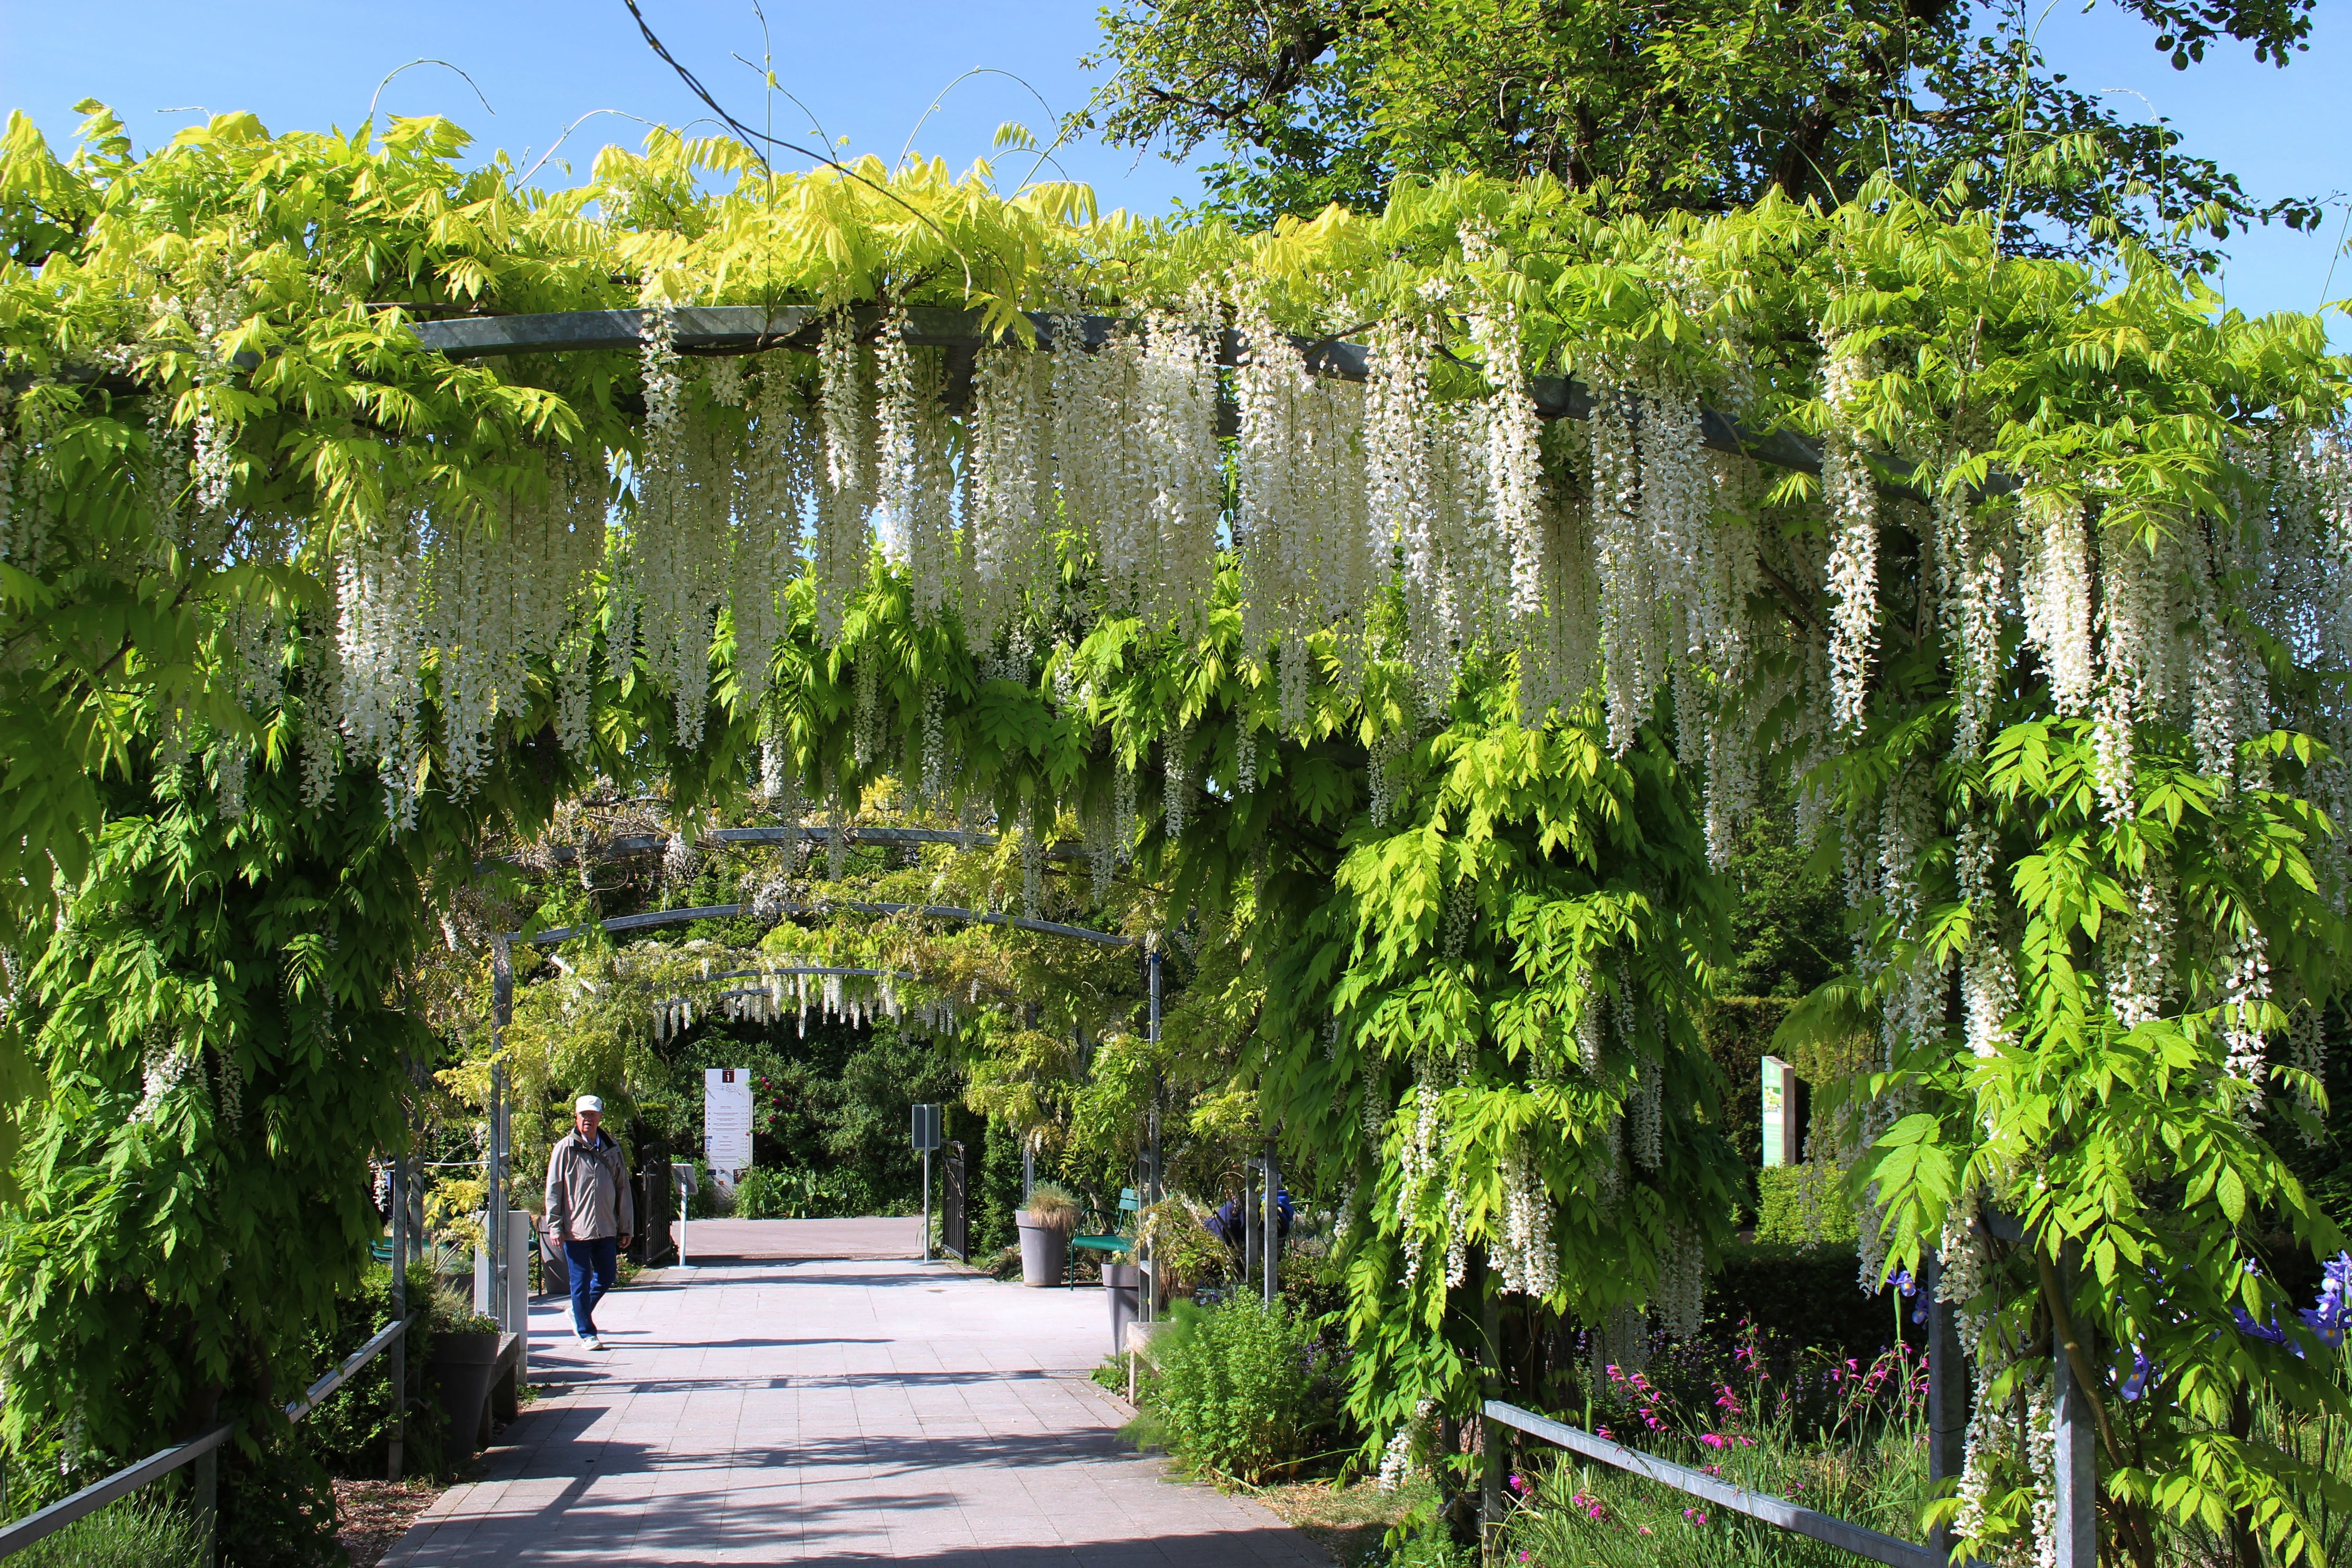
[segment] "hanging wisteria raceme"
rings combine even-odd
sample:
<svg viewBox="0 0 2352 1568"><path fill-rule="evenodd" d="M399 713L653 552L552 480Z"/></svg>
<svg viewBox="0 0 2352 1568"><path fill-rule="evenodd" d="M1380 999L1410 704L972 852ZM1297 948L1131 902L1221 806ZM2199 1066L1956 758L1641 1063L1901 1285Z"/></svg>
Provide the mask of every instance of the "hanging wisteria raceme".
<svg viewBox="0 0 2352 1568"><path fill-rule="evenodd" d="M1640 400L1622 382L1595 380L1590 426L1590 531L1599 597L1606 720L1612 751L1622 752L1650 715L1656 689L1664 678L1667 648L1663 632L1662 598L1642 517L1643 475L1633 426Z"/></svg>
<svg viewBox="0 0 2352 1568"><path fill-rule="evenodd" d="M768 688L774 648L789 629L782 595L803 567L803 506L817 486L815 436L805 395L785 356L774 355L762 366L744 447L743 470L727 588L736 650L734 668L744 707L758 710Z"/></svg>
<svg viewBox="0 0 2352 1568"><path fill-rule="evenodd" d="M1050 356L1025 349L1015 342L983 347L976 364L972 415L967 423L963 547L965 620L979 644L989 644L1013 624L1032 601L1049 600L1054 585L1055 543L1052 461L1048 446Z"/></svg>
<svg viewBox="0 0 2352 1568"><path fill-rule="evenodd" d="M1296 733L1306 725L1307 692L1315 678L1307 640L1325 630L1337 630L1344 643L1360 638L1365 607L1391 573L1390 552L1374 549L1364 468L1366 392L1362 385L1313 374L1286 336L1261 310L1243 313L1238 329L1241 363L1234 375L1239 427L1236 444L1237 495L1233 533L1244 574L1243 606L1244 647L1254 656L1276 647L1279 713L1284 726Z"/></svg>
<svg viewBox="0 0 2352 1568"><path fill-rule="evenodd" d="M385 790L387 817L399 827L413 826L426 737L418 718L422 682L421 549L419 519L397 510L374 529L350 538L336 568L339 721L346 750L355 760L374 762Z"/></svg>
<svg viewBox="0 0 2352 1568"><path fill-rule="evenodd" d="M1936 591L1941 624L1948 647L1956 696L1954 757L1969 763L1979 756L2002 669L2000 635L2009 577L2000 527L1980 517L1966 498L1946 489L1937 490L1933 504ZM2011 509L2004 502L1984 509L2004 521Z"/></svg>
<svg viewBox="0 0 2352 1568"><path fill-rule="evenodd" d="M1151 624L1174 626L1187 639L1199 637L1213 597L1224 487L1217 424L1219 381L1216 359L1223 324L1212 303L1197 299L1184 310L1152 310L1146 317L1146 337L1135 376L1146 532L1128 545L1131 559L1112 566L1110 524L1105 521L1104 565L1117 593L1121 572L1133 574L1132 595Z"/></svg>
<svg viewBox="0 0 2352 1568"><path fill-rule="evenodd" d="M2025 640L2037 652L2053 705L2062 715L2077 716L2087 710L2097 677L2093 647L2092 585L2087 531L2080 500L2054 491L2036 489L2025 494L2021 522L2024 536L2020 591Z"/></svg>
<svg viewBox="0 0 2352 1568"><path fill-rule="evenodd" d="M1429 338L1427 327L1416 321L1391 321L1376 329L1370 338L1363 439L1366 449L1368 549L1376 562L1401 558L1408 625L1406 656L1425 694L1443 679L1453 629L1446 585L1437 574L1437 498L1432 454L1433 413L1428 382ZM1382 584L1396 579L1393 571L1382 574Z"/></svg>
<svg viewBox="0 0 2352 1568"><path fill-rule="evenodd" d="M827 645L837 640L847 607L866 584L872 546L871 526L876 435L866 351L859 345L849 311L843 310L828 313L822 329L818 352L821 456L815 489L814 546L811 563L819 636Z"/></svg>
<svg viewBox="0 0 2352 1568"><path fill-rule="evenodd" d="M531 666L557 658L556 686L575 694L558 702L578 715L585 706L575 687L588 678L588 645L580 634L592 609L595 574L604 557L605 500L600 474L585 474L577 461L541 456L527 464L495 530L479 524L428 525L424 535L422 639L437 678L437 701L451 787L463 792L485 765L497 716L520 717L529 711ZM382 740L384 720L412 700L389 652L345 660L343 706ZM584 721L568 734L570 743L585 747ZM353 684L353 671L370 670L370 691ZM390 623L362 616L353 630ZM702 646L707 682L708 626ZM388 789L414 788L386 780Z"/></svg>
<svg viewBox="0 0 2352 1568"><path fill-rule="evenodd" d="M1864 722L1868 680L1876 643L1878 606L1877 553L1879 521L1876 489L1865 457L1844 420L1868 368L1843 338L1831 344L1825 360L1823 399L1834 421L1823 442L1822 477L1825 510L1832 544L1827 585L1831 595L1830 699L1832 724L1840 731L1858 731Z"/></svg>
<svg viewBox="0 0 2352 1568"><path fill-rule="evenodd" d="M1506 1165L1503 1191L1504 1205L1499 1243L1494 1255L1504 1290L1539 1298L1549 1296L1559 1285L1559 1254L1552 1229L1554 1202L1530 1150L1524 1142L1514 1145Z"/></svg>

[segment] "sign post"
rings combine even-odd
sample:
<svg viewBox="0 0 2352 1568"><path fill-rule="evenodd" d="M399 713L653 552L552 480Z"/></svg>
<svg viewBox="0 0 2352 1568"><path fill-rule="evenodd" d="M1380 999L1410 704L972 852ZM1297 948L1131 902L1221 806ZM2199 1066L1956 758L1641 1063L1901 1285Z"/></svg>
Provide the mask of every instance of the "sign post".
<svg viewBox="0 0 2352 1568"><path fill-rule="evenodd" d="M937 1103L919 1103L912 1107L912 1145L922 1153L923 1176L922 1261L930 1261L930 1153L941 1144L941 1106Z"/></svg>
<svg viewBox="0 0 2352 1568"><path fill-rule="evenodd" d="M677 1194L677 1267L681 1269L688 1268L687 1237L690 1196L695 1189L694 1168L690 1163L673 1162L671 1165L672 1181Z"/></svg>

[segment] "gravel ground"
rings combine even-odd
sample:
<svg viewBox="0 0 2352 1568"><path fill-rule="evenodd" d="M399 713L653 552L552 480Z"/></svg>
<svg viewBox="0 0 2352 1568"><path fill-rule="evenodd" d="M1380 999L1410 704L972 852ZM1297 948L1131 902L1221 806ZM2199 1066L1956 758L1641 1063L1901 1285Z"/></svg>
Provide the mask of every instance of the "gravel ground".
<svg viewBox="0 0 2352 1568"><path fill-rule="evenodd" d="M421 1480L398 1482L338 1479L333 1482L337 1506L339 1540L350 1555L352 1568L373 1568L442 1489L430 1482Z"/></svg>

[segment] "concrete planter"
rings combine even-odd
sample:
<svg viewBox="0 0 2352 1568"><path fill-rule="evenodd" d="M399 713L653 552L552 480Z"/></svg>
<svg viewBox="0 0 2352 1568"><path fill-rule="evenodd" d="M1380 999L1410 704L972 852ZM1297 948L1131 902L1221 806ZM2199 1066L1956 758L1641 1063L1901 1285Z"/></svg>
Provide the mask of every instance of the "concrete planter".
<svg viewBox="0 0 2352 1568"><path fill-rule="evenodd" d="M436 1333L426 1368L427 1380L446 1416L447 1438L452 1456L462 1464L484 1445L488 1397L497 1374L501 1334L493 1331L456 1333Z"/></svg>
<svg viewBox="0 0 2352 1568"><path fill-rule="evenodd" d="M1127 1326L1139 1321L1143 1271L1138 1264L1107 1263L1103 1268L1103 1279L1108 1301L1113 1353L1125 1350Z"/></svg>
<svg viewBox="0 0 2352 1568"><path fill-rule="evenodd" d="M1037 1224L1027 1211L1017 1211L1014 1215L1020 1237L1024 1285L1034 1288L1048 1288L1063 1284L1067 1269L1069 1231L1060 1226Z"/></svg>

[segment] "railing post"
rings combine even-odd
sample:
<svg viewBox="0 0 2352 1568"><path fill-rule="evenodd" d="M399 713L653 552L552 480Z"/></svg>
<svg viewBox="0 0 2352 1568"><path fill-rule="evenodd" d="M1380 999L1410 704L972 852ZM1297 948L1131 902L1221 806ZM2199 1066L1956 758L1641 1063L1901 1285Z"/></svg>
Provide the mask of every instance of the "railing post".
<svg viewBox="0 0 2352 1568"><path fill-rule="evenodd" d="M201 1558L206 1568L219 1562L218 1499L218 1447L215 1447L199 1456L192 1463L192 1507L205 1541Z"/></svg>

